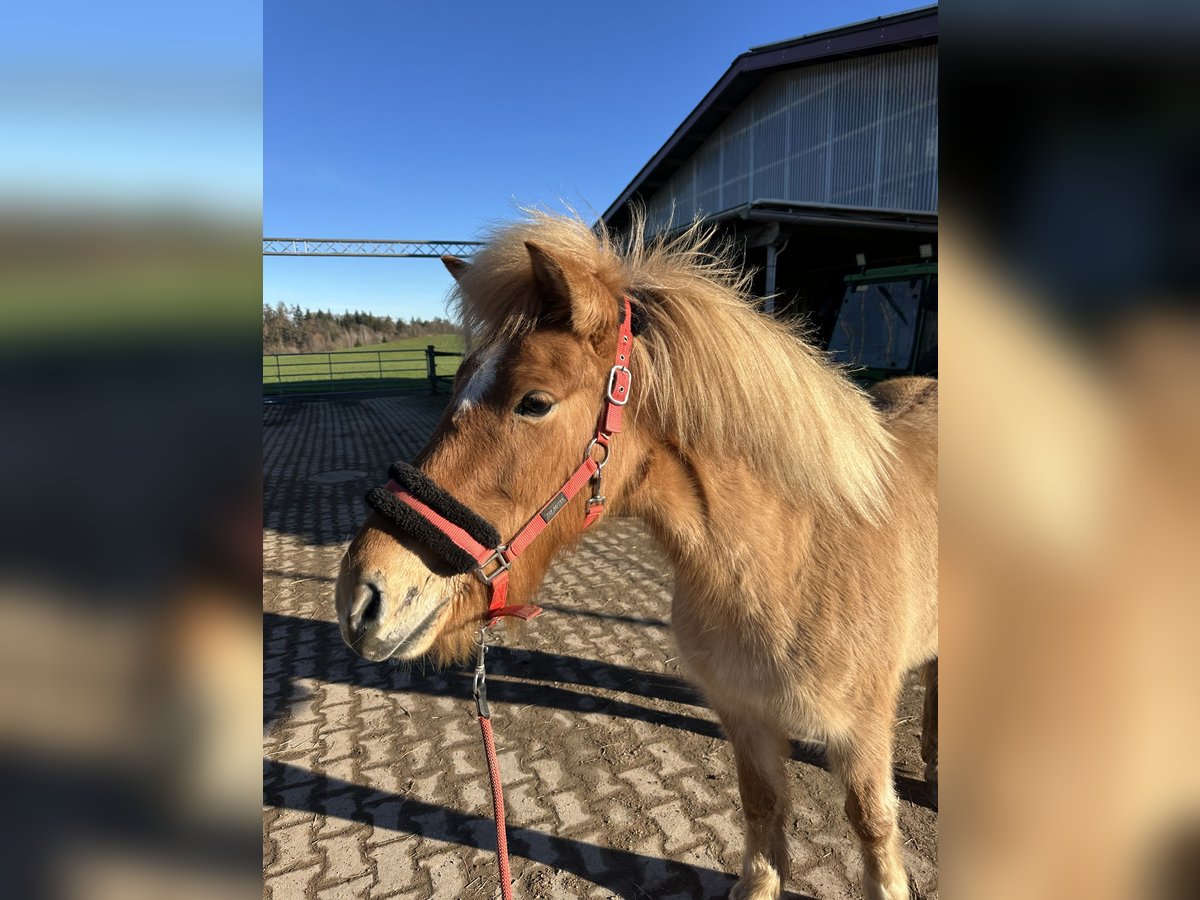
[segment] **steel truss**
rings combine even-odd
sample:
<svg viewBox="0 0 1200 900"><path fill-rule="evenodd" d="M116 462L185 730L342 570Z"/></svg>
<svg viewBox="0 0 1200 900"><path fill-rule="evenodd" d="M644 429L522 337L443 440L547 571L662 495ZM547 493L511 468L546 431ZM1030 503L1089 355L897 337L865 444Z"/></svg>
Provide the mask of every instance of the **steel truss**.
<svg viewBox="0 0 1200 900"><path fill-rule="evenodd" d="M464 241L363 239L263 238L263 256L297 256L435 258L445 255L468 256L483 243L478 241Z"/></svg>

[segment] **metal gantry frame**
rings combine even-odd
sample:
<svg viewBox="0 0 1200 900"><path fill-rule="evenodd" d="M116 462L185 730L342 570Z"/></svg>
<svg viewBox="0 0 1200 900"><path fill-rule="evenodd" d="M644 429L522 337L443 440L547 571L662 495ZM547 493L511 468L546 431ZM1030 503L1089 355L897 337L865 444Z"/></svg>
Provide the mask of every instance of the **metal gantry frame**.
<svg viewBox="0 0 1200 900"><path fill-rule="evenodd" d="M477 241L366 239L268 238L263 237L263 256L385 257L406 258L437 258L444 255L468 256L484 242Z"/></svg>

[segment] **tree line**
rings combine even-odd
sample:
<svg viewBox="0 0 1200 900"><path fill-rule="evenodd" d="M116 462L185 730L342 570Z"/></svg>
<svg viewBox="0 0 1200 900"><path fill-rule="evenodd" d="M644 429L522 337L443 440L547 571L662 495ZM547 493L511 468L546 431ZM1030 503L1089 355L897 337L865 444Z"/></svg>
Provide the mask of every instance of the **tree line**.
<svg viewBox="0 0 1200 900"><path fill-rule="evenodd" d="M302 310L297 304L289 308L281 301L274 306L263 304L263 353L319 352L373 345L403 338L459 333L459 326L445 318L397 320L389 316L380 316L360 311L337 314L321 310Z"/></svg>

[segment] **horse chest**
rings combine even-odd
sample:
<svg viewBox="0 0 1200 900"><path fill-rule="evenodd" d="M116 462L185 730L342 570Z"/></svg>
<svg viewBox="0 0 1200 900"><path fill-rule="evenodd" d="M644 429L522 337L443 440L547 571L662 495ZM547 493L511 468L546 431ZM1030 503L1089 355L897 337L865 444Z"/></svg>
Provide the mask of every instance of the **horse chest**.
<svg viewBox="0 0 1200 900"><path fill-rule="evenodd" d="M789 685L795 681L795 673L785 656L786 641L744 621L714 623L709 617L679 614L680 603L677 596L673 618L674 631L682 662L710 700L717 705L736 702L764 708L775 705L789 693Z"/></svg>

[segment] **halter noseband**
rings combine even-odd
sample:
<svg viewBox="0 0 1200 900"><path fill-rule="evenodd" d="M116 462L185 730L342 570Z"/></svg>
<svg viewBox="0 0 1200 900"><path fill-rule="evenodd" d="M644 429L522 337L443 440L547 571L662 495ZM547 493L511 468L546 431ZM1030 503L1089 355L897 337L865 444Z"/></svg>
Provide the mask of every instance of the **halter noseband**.
<svg viewBox="0 0 1200 900"><path fill-rule="evenodd" d="M614 364L610 370L603 407L595 435L585 448L583 461L553 497L505 544L494 526L437 485L420 470L400 462L392 466L387 487L376 487L366 495L367 502L401 529L430 547L460 572L472 571L489 589L489 603L484 622L490 625L503 616L515 616L527 621L543 611L534 605L507 605L509 570L512 564L585 485L592 482L592 495L586 503L585 529L594 524L604 512L605 498L601 492L602 472L611 454L611 438L621 430L623 413L631 392L630 360L634 336L641 331L638 311L627 296L622 298L622 311ZM603 455L598 461L591 455L594 447L603 448Z"/></svg>

